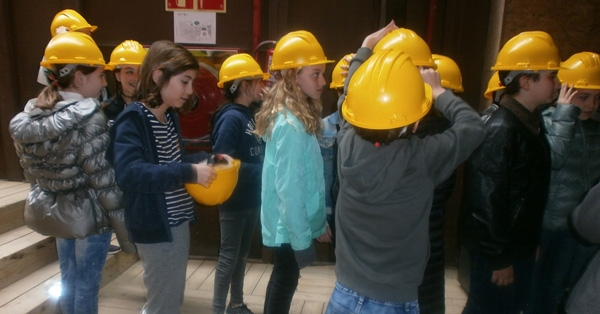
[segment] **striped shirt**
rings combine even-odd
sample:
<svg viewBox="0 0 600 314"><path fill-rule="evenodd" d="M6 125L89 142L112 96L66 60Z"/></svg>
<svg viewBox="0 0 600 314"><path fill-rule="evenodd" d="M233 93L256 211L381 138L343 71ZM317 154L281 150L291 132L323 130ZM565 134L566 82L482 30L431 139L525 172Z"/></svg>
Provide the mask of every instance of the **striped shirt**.
<svg viewBox="0 0 600 314"><path fill-rule="evenodd" d="M161 123L146 107L140 104L141 107L151 124L156 144L159 163L162 165L174 162L181 162L182 157L177 134L174 125L171 114L167 112L165 115L167 122L166 124ZM184 222L192 220L195 213L193 200L182 184L180 187L174 190L164 192L166 201L168 218L170 226L177 226Z"/></svg>

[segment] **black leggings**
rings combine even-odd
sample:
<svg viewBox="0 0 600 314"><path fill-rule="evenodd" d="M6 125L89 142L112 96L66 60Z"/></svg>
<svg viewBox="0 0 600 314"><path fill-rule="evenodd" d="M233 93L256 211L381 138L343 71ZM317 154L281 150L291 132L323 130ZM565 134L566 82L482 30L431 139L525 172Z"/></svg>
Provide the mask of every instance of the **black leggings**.
<svg viewBox="0 0 600 314"><path fill-rule="evenodd" d="M295 257L294 252L290 244L285 243L278 247L273 247L274 259L274 265L267 288L264 309L264 314L278 314L289 313L289 311L294 294L298 284L299 274L299 269Z"/></svg>

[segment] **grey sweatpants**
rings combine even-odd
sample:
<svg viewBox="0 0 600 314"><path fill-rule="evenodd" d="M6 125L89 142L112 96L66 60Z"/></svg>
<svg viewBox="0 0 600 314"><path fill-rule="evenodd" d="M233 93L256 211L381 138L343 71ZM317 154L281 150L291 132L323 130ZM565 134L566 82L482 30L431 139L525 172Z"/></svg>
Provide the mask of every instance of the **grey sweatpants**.
<svg viewBox="0 0 600 314"><path fill-rule="evenodd" d="M173 241L160 243L148 244L135 243L144 269L144 274L143 278L147 291L147 300L143 310L143 314L176 314L180 312L180 307L183 301L186 279L186 272L189 253L190 237L189 222L186 222L179 226L171 228Z"/></svg>

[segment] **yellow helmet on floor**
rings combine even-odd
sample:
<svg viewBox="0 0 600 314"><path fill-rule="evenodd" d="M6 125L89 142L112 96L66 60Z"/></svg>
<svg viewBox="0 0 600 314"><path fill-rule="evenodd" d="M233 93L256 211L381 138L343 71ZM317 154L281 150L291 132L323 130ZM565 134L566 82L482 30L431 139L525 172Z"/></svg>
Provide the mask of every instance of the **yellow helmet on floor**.
<svg viewBox="0 0 600 314"><path fill-rule="evenodd" d="M52 38L57 35L66 31L69 32L79 31L85 29L89 29L90 33L96 30L97 26L89 24L77 11L70 9L66 9L57 13L51 23L50 30Z"/></svg>
<svg viewBox="0 0 600 314"><path fill-rule="evenodd" d="M105 61L100 50L92 38L87 34L79 32L67 32L58 35L51 39L45 50L44 59L40 64L46 68L50 68L54 64L78 64L90 66L105 66Z"/></svg>
<svg viewBox="0 0 600 314"><path fill-rule="evenodd" d="M581 52L573 55L561 64L561 68L558 72L558 78L562 84L566 83L573 86L578 89L600 89L600 55L592 52Z"/></svg>
<svg viewBox="0 0 600 314"><path fill-rule="evenodd" d="M350 62L345 59L349 59L348 60L352 58L352 54L347 54L340 60L338 62L335 66L332 72L332 77L331 81L330 86L331 89L342 88L344 87L345 77L347 76L342 76L342 71L341 66L345 65L348 66Z"/></svg>
<svg viewBox="0 0 600 314"><path fill-rule="evenodd" d="M283 36L277 43L274 49L271 65L269 69L272 71L320 64L331 63L335 61L327 59L321 46L313 34L307 31L302 30L291 32Z"/></svg>
<svg viewBox="0 0 600 314"><path fill-rule="evenodd" d="M264 73L256 60L246 53L240 53L231 56L226 59L221 66L219 72L219 80L217 84L218 88L223 88L224 83L240 79L255 79L262 78L263 81L270 77L270 73Z"/></svg>
<svg viewBox="0 0 600 314"><path fill-rule="evenodd" d="M462 76L459 67L454 60L446 56L437 54L432 54L432 57L437 67L436 71L439 73L441 81L442 87L450 89L457 93L463 92L464 90L462 83Z"/></svg>
<svg viewBox="0 0 600 314"><path fill-rule="evenodd" d="M488 86L483 96L487 99L493 99L493 93L497 91L502 90L506 87L502 85L500 81L498 72L496 70L491 77L488 82Z"/></svg>
<svg viewBox="0 0 600 314"><path fill-rule="evenodd" d="M145 57L147 52L145 48L138 42L134 40L126 40L113 49L111 54L110 61L105 68L108 70L113 70L123 65L141 65Z"/></svg>
<svg viewBox="0 0 600 314"><path fill-rule="evenodd" d="M428 113L432 105L432 91L430 86L424 83L419 70L412 62L407 53L397 49L381 49L376 52L363 64L358 68L351 78L348 87L347 95L342 106L342 114L346 121L355 126L367 129L380 130L393 129L406 126L419 120Z"/></svg>
<svg viewBox="0 0 600 314"><path fill-rule="evenodd" d="M503 71L529 71L552 70L558 70L560 67L560 57L558 49L552 38L548 33L541 31L527 31L519 34L508 40L499 52L495 65L491 67L492 70Z"/></svg>
<svg viewBox="0 0 600 314"><path fill-rule="evenodd" d="M435 69L436 65L432 57L431 50L426 42L412 30L404 28L398 28L388 33L377 43L373 49L374 53L382 49L398 49L406 52L411 58L414 65L422 67L429 67Z"/></svg>
<svg viewBox="0 0 600 314"><path fill-rule="evenodd" d="M209 189L199 184L185 184L186 189L191 196L198 202L205 205L217 205L226 201L231 195L238 181L238 174L241 163L239 159L233 159L232 162L226 165L214 165L217 175L216 179L211 183Z"/></svg>

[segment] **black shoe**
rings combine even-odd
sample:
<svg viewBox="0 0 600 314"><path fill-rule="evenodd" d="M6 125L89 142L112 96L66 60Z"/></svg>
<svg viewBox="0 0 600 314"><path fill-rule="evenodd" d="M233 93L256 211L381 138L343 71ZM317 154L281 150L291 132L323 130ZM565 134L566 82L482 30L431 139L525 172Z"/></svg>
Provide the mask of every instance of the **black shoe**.
<svg viewBox="0 0 600 314"><path fill-rule="evenodd" d="M253 312L244 304L241 305L236 307L232 307L230 302L226 310L226 314L253 314Z"/></svg>
<svg viewBox="0 0 600 314"><path fill-rule="evenodd" d="M113 255L121 251L121 248L119 246L115 245L113 245L111 244L109 248L108 253L109 255Z"/></svg>

